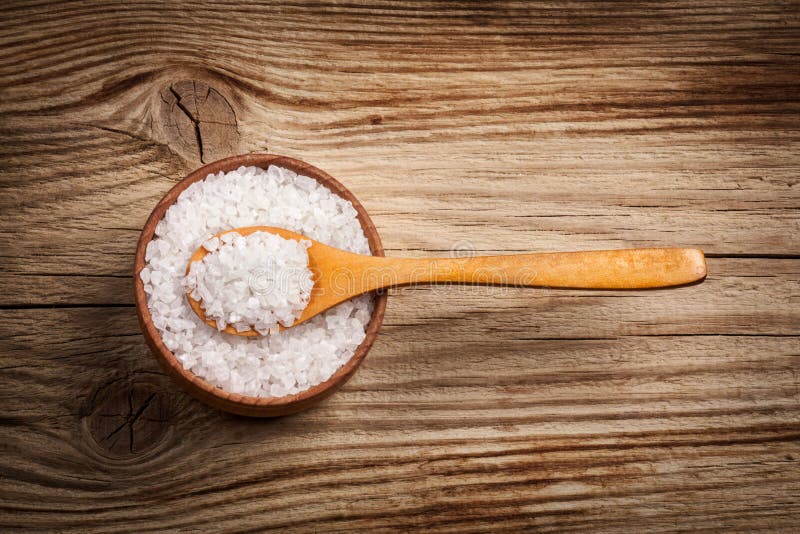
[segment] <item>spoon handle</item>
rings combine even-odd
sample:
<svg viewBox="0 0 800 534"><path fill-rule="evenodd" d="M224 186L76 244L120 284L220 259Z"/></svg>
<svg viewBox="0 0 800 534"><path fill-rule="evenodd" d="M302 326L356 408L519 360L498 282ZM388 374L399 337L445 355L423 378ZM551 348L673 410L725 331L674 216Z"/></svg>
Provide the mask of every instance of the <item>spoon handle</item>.
<svg viewBox="0 0 800 534"><path fill-rule="evenodd" d="M423 259L373 258L379 262L371 268L378 278L368 285L376 284L374 288L422 283L468 283L484 285L506 285L540 287L597 289L630 289L667 287L686 284L702 280L706 275L706 262L702 250L683 248L651 248L576 252L540 253L462 258L433 258Z"/></svg>

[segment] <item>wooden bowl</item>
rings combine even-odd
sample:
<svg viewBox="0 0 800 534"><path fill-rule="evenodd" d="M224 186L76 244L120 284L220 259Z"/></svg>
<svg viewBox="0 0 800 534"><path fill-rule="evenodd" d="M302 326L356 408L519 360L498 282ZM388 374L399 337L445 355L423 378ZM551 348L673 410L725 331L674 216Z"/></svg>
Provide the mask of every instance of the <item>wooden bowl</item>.
<svg viewBox="0 0 800 534"><path fill-rule="evenodd" d="M336 194L352 203L357 212L358 219L368 239L372 255L383 256L384 252L378 233L364 208L350 191L327 173L307 163L288 157L265 154L252 154L231 157L211 163L193 172L176 184L159 202L147 220L137 245L134 270L134 284L136 309L140 325L147 343L161 365L185 390L198 399L216 408L241 415L261 417L281 416L306 409L332 394L352 376L370 349L382 324L385 312L387 298L386 293L375 295L374 310L366 331L366 336L349 361L340 368L327 380L303 392L278 398L262 398L230 393L212 385L186 369L165 345L153 323L148 307L144 286L139 274L145 264L145 248L153 237L157 224L182 192L193 183L206 178L209 174L234 170L241 166L254 166L265 168L274 164L315 179Z"/></svg>

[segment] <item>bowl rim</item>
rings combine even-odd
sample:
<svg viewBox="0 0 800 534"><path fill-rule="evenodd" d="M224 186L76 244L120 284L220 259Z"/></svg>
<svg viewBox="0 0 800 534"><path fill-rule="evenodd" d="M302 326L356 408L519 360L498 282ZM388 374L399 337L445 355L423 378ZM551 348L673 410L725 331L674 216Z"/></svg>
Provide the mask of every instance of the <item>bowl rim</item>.
<svg viewBox="0 0 800 534"><path fill-rule="evenodd" d="M271 163L286 168L299 174L311 177L336 194L351 202L357 213L357 217L368 240L371 253L376 256L385 256L378 232L365 209L352 192L327 173L305 162L291 157L272 154L245 154L226 158L209 163L191 172L171 188L159 201L149 216L142 230L137 245L133 271L135 306L141 329L152 352L166 371L198 399L220 409L243 415L266 416L282 415L302 410L322 400L334 392L352 376L365 357L375 340L384 318L387 301L386 292L375 294L373 311L366 329L366 336L349 360L325 381L299 393L280 397L255 397L228 392L213 385L185 368L165 345L152 320L140 274L146 263L145 258L146 247L154 237L156 225L161 221L168 208L174 204L180 194L190 186L212 174L234 170L242 166L254 166L266 169Z"/></svg>

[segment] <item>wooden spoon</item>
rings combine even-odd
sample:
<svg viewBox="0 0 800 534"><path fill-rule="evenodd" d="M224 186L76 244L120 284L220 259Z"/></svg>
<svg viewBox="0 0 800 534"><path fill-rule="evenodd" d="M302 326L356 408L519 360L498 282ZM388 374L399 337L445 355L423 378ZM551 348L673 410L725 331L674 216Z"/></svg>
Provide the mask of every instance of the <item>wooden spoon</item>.
<svg viewBox="0 0 800 534"><path fill-rule="evenodd" d="M297 325L348 299L368 292L391 287L423 283L449 283L538 287L596 289L631 289L668 287L687 284L705 279L706 265L703 252L697 249L675 248L630 249L599 251L543 253L458 258L391 258L356 254L326 245L281 228L253 226L219 232L218 237L233 231L245 236L257 231L271 232L287 239L312 241L308 250L309 267L313 274L314 285L308 305L292 326ZM188 300L195 313L210 326L216 328L216 321L206 318L201 304L187 293ZM239 331L229 325L224 331L231 334L250 337L262 335L255 330ZM187 271L193 262L202 260L208 251L201 246L191 257Z"/></svg>

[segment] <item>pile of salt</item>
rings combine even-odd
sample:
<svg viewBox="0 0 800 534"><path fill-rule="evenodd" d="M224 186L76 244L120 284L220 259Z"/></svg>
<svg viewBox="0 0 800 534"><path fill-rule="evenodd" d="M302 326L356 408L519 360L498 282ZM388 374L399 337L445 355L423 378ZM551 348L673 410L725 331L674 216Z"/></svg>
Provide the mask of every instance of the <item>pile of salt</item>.
<svg viewBox="0 0 800 534"><path fill-rule="evenodd" d="M312 243L308 240L296 241L267 232L258 231L246 236L233 232L222 234L221 238L214 237L204 242L203 246L208 252L202 260L193 262L183 284L194 300L199 301L207 319L215 320L218 331L223 331L229 324L240 332L253 328L262 334L276 332L279 324L286 327L291 326L307 306L313 286L312 273L308 267L308 249Z"/></svg>

